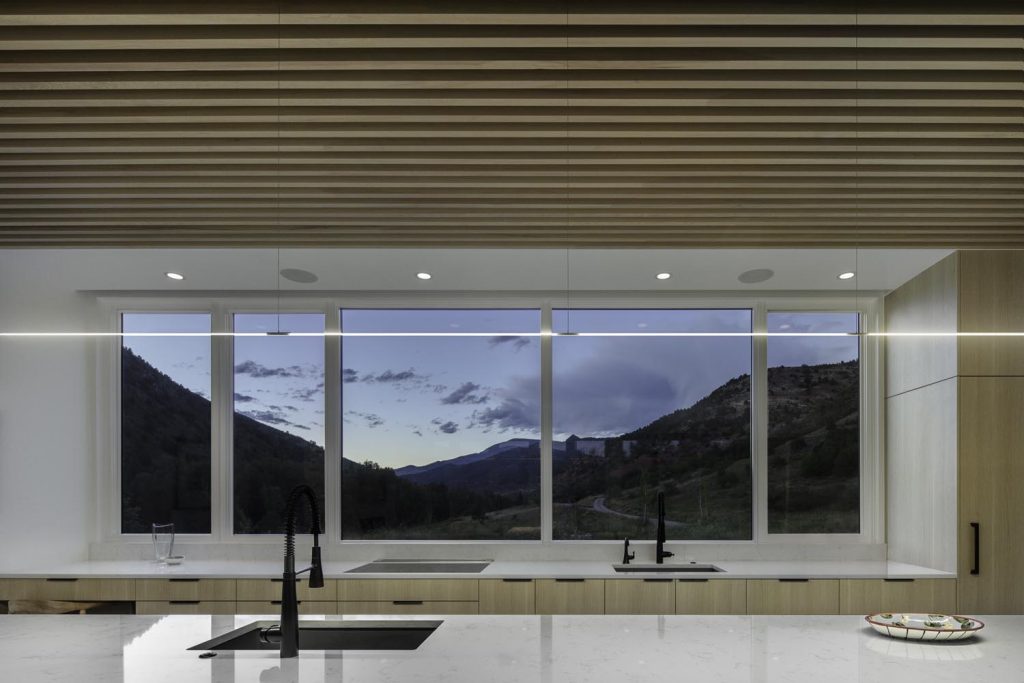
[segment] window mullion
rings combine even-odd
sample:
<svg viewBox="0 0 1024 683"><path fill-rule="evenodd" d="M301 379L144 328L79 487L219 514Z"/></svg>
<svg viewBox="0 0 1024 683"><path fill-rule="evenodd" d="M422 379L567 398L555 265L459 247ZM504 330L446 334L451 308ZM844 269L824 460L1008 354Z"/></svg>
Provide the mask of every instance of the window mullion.
<svg viewBox="0 0 1024 683"><path fill-rule="evenodd" d="M751 415L752 477L754 488L752 512L753 518L753 540L760 542L767 541L767 452L768 448L767 337L763 335L767 329L767 304L762 301L756 303L753 309L752 365L751 375L752 379Z"/></svg>
<svg viewBox="0 0 1024 683"><path fill-rule="evenodd" d="M541 518L541 543L551 543L553 539L553 418L552 395L552 338L550 334L552 327L552 309L549 301L541 309L541 329L542 335L540 339L541 349L541 466L540 496Z"/></svg>
<svg viewBox="0 0 1024 683"><path fill-rule="evenodd" d="M232 484L233 446L233 357L232 338L228 336L213 336L212 341L212 379L211 396L214 409L212 442L214 446L212 481L214 495L212 501L212 535L215 540L228 540L232 535L232 502L233 488ZM232 331L231 313L219 304L214 304L212 312L214 331L223 333Z"/></svg>
<svg viewBox="0 0 1024 683"><path fill-rule="evenodd" d="M324 442L325 510L324 531L329 543L338 543L341 539L341 456L341 381L340 337L334 335L340 331L340 307L329 302L325 309L325 330L329 335L325 338L324 379L325 394L324 413Z"/></svg>

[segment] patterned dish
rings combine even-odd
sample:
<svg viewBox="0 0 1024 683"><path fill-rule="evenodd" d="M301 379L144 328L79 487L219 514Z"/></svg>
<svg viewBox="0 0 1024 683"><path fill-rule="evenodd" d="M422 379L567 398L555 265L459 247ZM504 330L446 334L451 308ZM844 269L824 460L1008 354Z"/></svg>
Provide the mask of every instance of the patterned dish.
<svg viewBox="0 0 1024 683"><path fill-rule="evenodd" d="M876 613L865 617L866 621L878 632L889 637L913 640L946 641L967 639L983 628L985 624L975 619L966 617L935 614L914 614Z"/></svg>

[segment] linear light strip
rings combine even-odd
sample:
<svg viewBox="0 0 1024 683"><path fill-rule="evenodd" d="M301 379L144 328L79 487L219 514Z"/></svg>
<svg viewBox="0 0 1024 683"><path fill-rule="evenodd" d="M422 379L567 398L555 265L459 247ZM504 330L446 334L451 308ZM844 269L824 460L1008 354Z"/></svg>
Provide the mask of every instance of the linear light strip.
<svg viewBox="0 0 1024 683"><path fill-rule="evenodd" d="M933 337L937 338L976 337L1024 337L1024 332L786 332L560 332L302 332L76 332L64 331L60 332L0 332L0 338L19 338L100 337L133 338L230 337L360 337L377 338L400 337L576 337L617 337L640 338L671 337L721 338L736 337L744 338L759 337L799 338L832 337Z"/></svg>

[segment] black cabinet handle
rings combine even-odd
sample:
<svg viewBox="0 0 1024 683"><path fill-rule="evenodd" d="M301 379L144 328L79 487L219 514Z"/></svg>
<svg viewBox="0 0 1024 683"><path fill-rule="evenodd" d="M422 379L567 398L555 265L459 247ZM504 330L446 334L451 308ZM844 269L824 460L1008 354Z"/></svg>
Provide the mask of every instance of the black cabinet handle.
<svg viewBox="0 0 1024 683"><path fill-rule="evenodd" d="M184 600L171 600L168 604L177 605L196 605L200 604L200 601Z"/></svg>
<svg viewBox="0 0 1024 683"><path fill-rule="evenodd" d="M676 581L683 583L705 583L709 582L709 579L705 578L681 578Z"/></svg>
<svg viewBox="0 0 1024 683"><path fill-rule="evenodd" d="M272 605L281 605L282 601L279 600L270 601ZM301 605L303 601L299 600L296 604Z"/></svg>
<svg viewBox="0 0 1024 683"><path fill-rule="evenodd" d="M906 583L913 582L916 580L912 578L884 578L883 581L886 582L893 582Z"/></svg>
<svg viewBox="0 0 1024 683"><path fill-rule="evenodd" d="M506 578L501 581L508 583L528 583L533 581L533 579L525 578Z"/></svg>
<svg viewBox="0 0 1024 683"><path fill-rule="evenodd" d="M391 602L394 605L423 605L423 600L396 600Z"/></svg>
<svg viewBox="0 0 1024 683"><path fill-rule="evenodd" d="M47 578L46 581L49 582L54 582L71 583L79 581L77 578Z"/></svg>
<svg viewBox="0 0 1024 683"><path fill-rule="evenodd" d="M980 523L972 522L970 524L973 530L974 542L974 560L973 567L970 572L971 575L980 575Z"/></svg>
<svg viewBox="0 0 1024 683"><path fill-rule="evenodd" d="M168 579L169 582L188 583L192 583L199 582L199 578L172 578Z"/></svg>
<svg viewBox="0 0 1024 683"><path fill-rule="evenodd" d="M664 583L668 583L672 582L672 578L644 578L642 582Z"/></svg>
<svg viewBox="0 0 1024 683"><path fill-rule="evenodd" d="M781 582L804 583L809 582L809 579L803 578L781 578L777 581Z"/></svg>
<svg viewBox="0 0 1024 683"><path fill-rule="evenodd" d="M563 582L578 583L586 581L582 578L559 578L554 580L557 582Z"/></svg>

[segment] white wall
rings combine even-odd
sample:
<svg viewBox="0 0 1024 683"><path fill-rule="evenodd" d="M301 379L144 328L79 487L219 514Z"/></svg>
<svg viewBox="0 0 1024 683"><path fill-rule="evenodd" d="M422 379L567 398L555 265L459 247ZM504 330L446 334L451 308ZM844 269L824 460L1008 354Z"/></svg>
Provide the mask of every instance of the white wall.
<svg viewBox="0 0 1024 683"><path fill-rule="evenodd" d="M94 527L94 460L93 449L92 340L80 337L53 339L30 338L22 339L0 338L0 568L42 564L86 558ZM77 294L59 252L0 250L0 331L84 329L92 309L91 299Z"/></svg>

